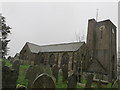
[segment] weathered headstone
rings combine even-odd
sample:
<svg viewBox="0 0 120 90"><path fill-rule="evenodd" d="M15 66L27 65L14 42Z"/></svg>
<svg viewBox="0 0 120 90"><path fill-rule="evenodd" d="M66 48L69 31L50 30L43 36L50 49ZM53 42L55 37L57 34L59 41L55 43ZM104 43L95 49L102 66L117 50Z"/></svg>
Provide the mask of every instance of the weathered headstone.
<svg viewBox="0 0 120 90"><path fill-rule="evenodd" d="M118 88L118 84L119 80L118 79L116 80L115 81L112 86L112 88Z"/></svg>
<svg viewBox="0 0 120 90"><path fill-rule="evenodd" d="M77 71L78 75L77 74L78 78L78 81L80 84L81 80L81 68L79 66Z"/></svg>
<svg viewBox="0 0 120 90"><path fill-rule="evenodd" d="M49 65L45 65L41 64L39 65L35 65L34 67L37 72L37 76L43 73L47 73L48 75L52 76L52 72L50 66Z"/></svg>
<svg viewBox="0 0 120 90"><path fill-rule="evenodd" d="M11 74L10 83L12 87L16 87L17 82L18 78L18 72L16 70L12 69L11 72Z"/></svg>
<svg viewBox="0 0 120 90"><path fill-rule="evenodd" d="M28 70L27 68L25 79L28 79L28 86L26 87L30 88L32 83L36 77L37 71L38 70L34 70L36 69L32 66L29 66Z"/></svg>
<svg viewBox="0 0 120 90"><path fill-rule="evenodd" d="M91 88L91 87L93 80L94 75L93 74L89 74L87 77L87 82L85 88Z"/></svg>
<svg viewBox="0 0 120 90"><path fill-rule="evenodd" d="M52 73L56 80L57 83L58 81L58 77L59 69L58 65L54 64L52 68Z"/></svg>
<svg viewBox="0 0 120 90"><path fill-rule="evenodd" d="M25 73L25 79L28 79L30 72L32 68L32 66L29 66Z"/></svg>
<svg viewBox="0 0 120 90"><path fill-rule="evenodd" d="M67 81L68 79L68 66L64 64L63 66L62 64L62 68L63 78L63 82Z"/></svg>
<svg viewBox="0 0 120 90"><path fill-rule="evenodd" d="M4 89L5 88L9 88L9 84L8 83L10 76L10 71L9 67L5 66L3 66L2 69L2 88Z"/></svg>
<svg viewBox="0 0 120 90"><path fill-rule="evenodd" d="M31 90L34 90L40 88L38 89L42 88L40 89L45 88L50 88L54 89L55 88L55 84L52 78L47 74L43 73L44 74L39 75L34 81L31 87Z"/></svg>
<svg viewBox="0 0 120 90"><path fill-rule="evenodd" d="M77 84L77 74L75 74L73 73L68 79L68 89L71 89L69 88L75 89Z"/></svg>
<svg viewBox="0 0 120 90"><path fill-rule="evenodd" d="M20 62L19 60L15 60L12 65L12 69L14 69L18 72L19 72Z"/></svg>
<svg viewBox="0 0 120 90"><path fill-rule="evenodd" d="M6 62L2 60L2 67L5 66Z"/></svg>
<svg viewBox="0 0 120 90"><path fill-rule="evenodd" d="M2 68L2 88L10 88L15 89L18 77L18 72L15 70L11 70L9 67L5 66L3 67Z"/></svg>

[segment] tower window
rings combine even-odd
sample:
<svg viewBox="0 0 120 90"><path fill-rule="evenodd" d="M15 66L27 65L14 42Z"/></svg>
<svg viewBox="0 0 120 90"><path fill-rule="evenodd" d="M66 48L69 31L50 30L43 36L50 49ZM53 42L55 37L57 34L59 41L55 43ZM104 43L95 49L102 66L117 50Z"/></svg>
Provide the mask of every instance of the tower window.
<svg viewBox="0 0 120 90"><path fill-rule="evenodd" d="M115 32L113 28L112 31L113 35Z"/></svg>

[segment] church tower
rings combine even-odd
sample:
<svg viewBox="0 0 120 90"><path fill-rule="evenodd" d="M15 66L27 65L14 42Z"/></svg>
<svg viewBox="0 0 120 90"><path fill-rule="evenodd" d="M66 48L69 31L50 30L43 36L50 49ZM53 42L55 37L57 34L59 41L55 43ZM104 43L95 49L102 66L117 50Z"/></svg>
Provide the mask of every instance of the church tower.
<svg viewBox="0 0 120 90"><path fill-rule="evenodd" d="M108 81L112 81L112 80L117 78L117 57L116 53L117 55L116 42L116 27L109 19L107 20L102 21L98 22L94 19L90 19L88 22L88 26L87 41L87 45L89 49L89 60L87 65L90 65L89 66L89 68L88 71L100 73L104 74L108 77ZM95 64L97 67L97 68L94 66ZM85 66L87 67L88 67L88 66Z"/></svg>

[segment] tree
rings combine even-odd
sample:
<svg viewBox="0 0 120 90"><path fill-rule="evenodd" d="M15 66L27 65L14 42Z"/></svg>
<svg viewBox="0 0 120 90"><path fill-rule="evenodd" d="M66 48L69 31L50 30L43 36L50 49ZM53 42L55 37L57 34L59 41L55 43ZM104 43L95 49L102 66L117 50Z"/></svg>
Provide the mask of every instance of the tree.
<svg viewBox="0 0 120 90"><path fill-rule="evenodd" d="M1 38L2 44L2 51L1 49L2 53L2 58L6 58L4 57L9 54L8 53L9 48L7 46L9 41L10 41L7 37L9 36L7 35L11 33L10 30L11 29L10 26L7 25L5 19L5 17L0 14L0 29L1 35L2 33L0 40Z"/></svg>

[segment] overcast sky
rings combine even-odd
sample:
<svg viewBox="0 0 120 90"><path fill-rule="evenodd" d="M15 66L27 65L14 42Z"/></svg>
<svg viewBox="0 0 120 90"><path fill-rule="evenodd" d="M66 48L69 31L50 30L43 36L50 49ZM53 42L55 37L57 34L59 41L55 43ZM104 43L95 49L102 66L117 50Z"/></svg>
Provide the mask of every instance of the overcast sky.
<svg viewBox="0 0 120 90"><path fill-rule="evenodd" d="M109 19L117 26L118 24L118 9L117 2L70 2L25 2L17 3L19 2L12 2L8 3L8 2L5 3L6 2L2 3L2 13L6 18L6 23L12 27L11 33L12 31L12 33L9 37L11 40L9 44L10 49L9 53L12 57L13 56L21 50L26 42L29 42L34 43L40 45L50 44L61 43L65 43L76 41L76 35L79 37L85 36L84 41L86 40L87 30L88 19L96 18L97 9L98 7L98 21ZM1 8L1 3L0 6Z"/></svg>

